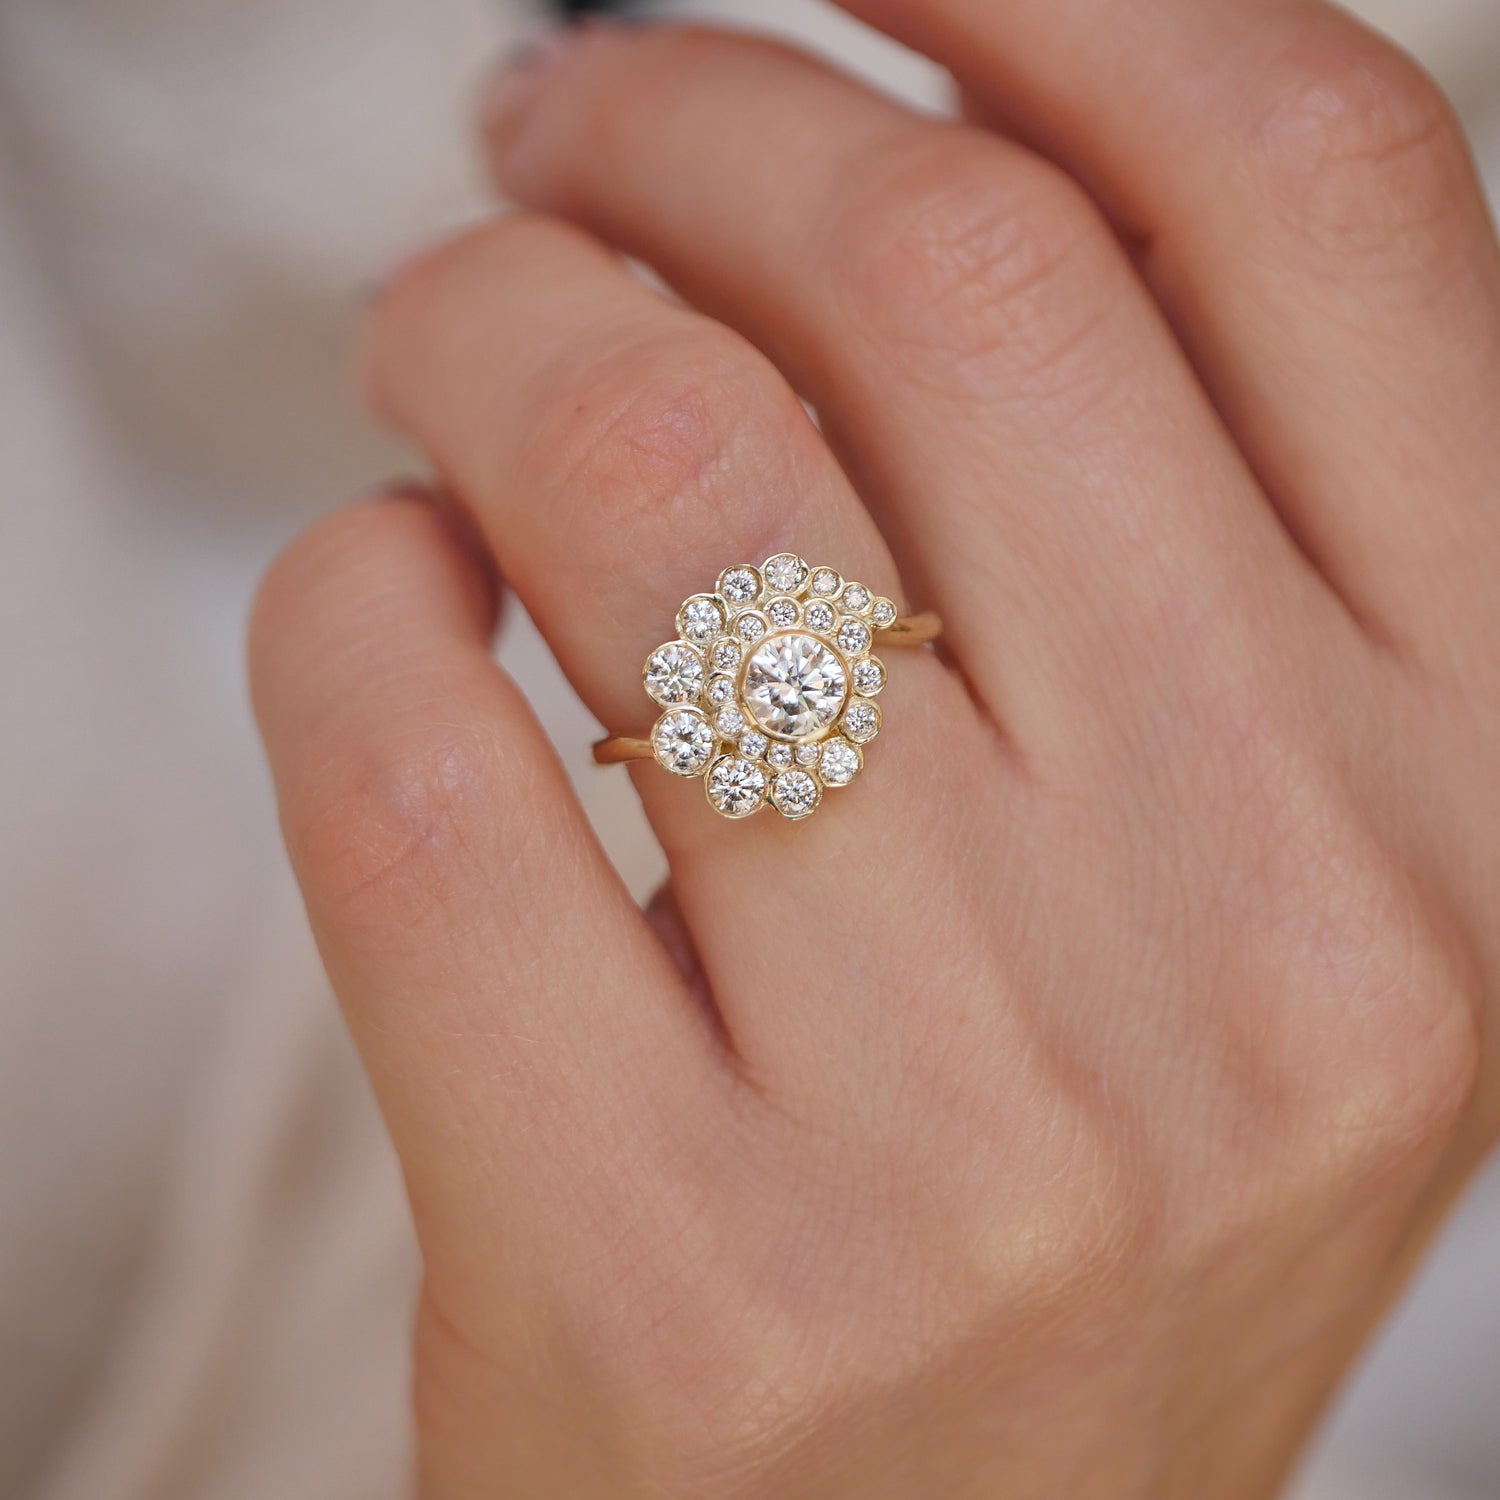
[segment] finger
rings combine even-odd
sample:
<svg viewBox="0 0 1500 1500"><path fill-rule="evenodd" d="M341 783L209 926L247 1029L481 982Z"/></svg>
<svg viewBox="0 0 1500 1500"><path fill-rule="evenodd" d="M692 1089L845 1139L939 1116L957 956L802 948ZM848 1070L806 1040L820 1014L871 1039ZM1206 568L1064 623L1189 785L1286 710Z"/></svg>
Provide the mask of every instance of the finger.
<svg viewBox="0 0 1500 1500"><path fill-rule="evenodd" d="M643 733L656 713L641 687L641 662L674 633L673 617L684 598L709 588L724 568L791 549L899 598L895 569L882 541L793 393L743 339L652 292L593 241L556 222L521 217L479 229L406 271L375 309L369 350L370 387L379 406L418 440L478 516L507 576L592 711L614 731ZM883 733L865 752L871 768L855 787L827 792L827 805L795 829L768 809L742 822L726 822L705 804L702 783L641 765L636 781L673 868L673 884L738 1054L758 1067L826 1053L826 1030L811 1053L809 1028L868 1025L851 998L818 1009L784 985L785 948L762 938L780 922L790 931L851 898L847 872L874 864L897 842L906 856L896 882L948 882L938 849L957 781L931 774L942 747L981 776L994 760L993 742L959 685L929 652L889 657ZM831 923L816 986L868 962L853 926ZM891 894L872 883L858 891L848 917L878 923ZM756 892L754 924L742 918L746 892Z"/></svg>
<svg viewBox="0 0 1500 1500"><path fill-rule="evenodd" d="M763 45L706 33L613 33L591 31L489 115L500 182L522 200L569 215L657 266L692 298L747 331L805 390L881 521L965 642L986 643L964 666L1008 724L1041 705L1054 732L1047 753L1063 753L1091 721L1110 744L1145 709L1160 717L1156 684L1222 678L1251 608L1263 633L1285 612L1340 609L1297 556L1110 232L1080 192L1035 156L976 132L924 120L805 60Z"/></svg>
<svg viewBox="0 0 1500 1500"><path fill-rule="evenodd" d="M996 7L981 0L938 0L918 6L851 0L845 6L943 62L1002 120L1079 176L1143 252L1141 260L1220 407L1306 550L1374 627L1431 655L1469 644L1475 598L1491 598L1500 554L1500 510L1492 503L1500 437L1492 395L1500 385L1500 252L1464 140L1448 103L1411 60L1340 9L1306 0L1169 0L1144 8L1130 0L1038 0Z"/></svg>
<svg viewBox="0 0 1500 1500"><path fill-rule="evenodd" d="M293 544L266 577L250 633L253 696L274 775L286 839L317 938L401 1157L430 1251L482 1242L489 1253L500 1216L546 1222L571 1156L594 1177L601 1162L649 1154L720 1075L711 1032L668 958L607 863L533 717L487 651L493 607L480 567L433 504L400 494L339 512Z"/></svg>

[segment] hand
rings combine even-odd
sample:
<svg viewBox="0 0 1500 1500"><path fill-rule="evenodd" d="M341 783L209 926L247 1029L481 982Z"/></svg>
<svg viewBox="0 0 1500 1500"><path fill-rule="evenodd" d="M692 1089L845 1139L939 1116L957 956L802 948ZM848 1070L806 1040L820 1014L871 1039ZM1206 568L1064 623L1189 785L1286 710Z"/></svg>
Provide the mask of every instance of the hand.
<svg viewBox="0 0 1500 1500"><path fill-rule="evenodd" d="M1449 110L1409 63L1330 7L1286 0L850 2L957 72L981 127L924 120L807 60L763 44L698 33L585 31L521 66L491 104L487 137L502 187L536 212L482 226L402 272L374 311L368 382L378 408L419 441L484 538L439 506L398 494L339 514L293 546L268 577L252 629L255 695L309 912L405 1169L426 1268L415 1377L425 1496L1237 1498L1272 1494L1302 1437L1500 1123L1492 1034L1500 975L1500 255ZM684 595L786 546L948 619L944 649L895 658L866 778L806 824L721 821L693 787L646 765L637 786L671 862L671 889L643 916L607 865L534 718L489 654L491 553L601 722L627 732L649 723L638 670ZM701 312L664 300L627 272L616 249L649 261Z"/></svg>

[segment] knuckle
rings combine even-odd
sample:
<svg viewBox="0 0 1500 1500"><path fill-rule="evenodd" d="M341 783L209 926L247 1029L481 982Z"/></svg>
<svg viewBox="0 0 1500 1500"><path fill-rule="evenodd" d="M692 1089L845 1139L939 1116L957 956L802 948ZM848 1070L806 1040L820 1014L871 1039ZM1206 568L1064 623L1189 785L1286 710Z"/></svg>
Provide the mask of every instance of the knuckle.
<svg viewBox="0 0 1500 1500"><path fill-rule="evenodd" d="M1331 1100L1333 1123L1327 1134L1336 1158L1352 1176L1382 1175L1406 1161L1426 1157L1448 1143L1473 1095L1481 1059L1477 988L1405 872L1391 858L1376 855L1354 873L1337 905L1329 910L1312 973L1325 976L1329 992L1340 994L1342 1072Z"/></svg>
<svg viewBox="0 0 1500 1500"><path fill-rule="evenodd" d="M1289 1159L1307 1164L1318 1186L1364 1180L1442 1148L1457 1126L1475 1085L1480 1054L1477 987L1403 862L1384 847L1355 810L1336 801L1293 798L1302 826L1270 866L1281 889L1269 930L1289 976L1268 1019L1270 1090L1287 1104L1283 1117L1294 1146Z"/></svg>
<svg viewBox="0 0 1500 1500"><path fill-rule="evenodd" d="M1235 848L1239 877L1221 885L1209 919L1218 930L1257 933L1256 944L1222 968L1218 983L1242 999L1232 1012L1236 1051L1246 1070L1226 1090L1225 1128L1278 1187L1302 1204L1387 1173L1443 1149L1470 1101L1480 1057L1480 986L1471 957L1403 855L1383 835L1362 794L1350 787L1342 754L1310 736L1304 707L1289 703L1282 688L1246 683L1233 706L1215 706L1214 754L1200 757L1192 787L1215 832L1207 851L1217 864L1225 847Z"/></svg>
<svg viewBox="0 0 1500 1500"><path fill-rule="evenodd" d="M1076 369L1080 363L1068 355L1091 338L1108 310L1106 258L1098 252L1110 244L1096 209L1058 173L1042 164L997 163L986 145L946 129L891 148L838 211L829 254L845 275L856 318L919 378L971 391L1003 377L1007 385L1044 384L1061 369Z"/></svg>
<svg viewBox="0 0 1500 1500"><path fill-rule="evenodd" d="M1440 89L1413 59L1389 44L1341 25L1331 33L1321 27L1299 39L1273 66L1259 93L1252 134L1272 192L1315 242L1335 253L1389 250L1425 233L1467 198L1461 186L1471 176L1467 147L1455 113Z"/></svg>
<svg viewBox="0 0 1500 1500"><path fill-rule="evenodd" d="M458 882L487 878L488 863L477 843L477 832L494 821L496 799L492 797L498 751L494 736L479 729L434 724L395 746L366 755L359 763L330 765L285 814L287 844L311 901L323 918L379 936L384 947L447 901ZM509 795L524 806L526 791L519 787Z"/></svg>
<svg viewBox="0 0 1500 1500"><path fill-rule="evenodd" d="M536 412L518 460L524 476L536 476L560 508L562 529L575 524L638 555L646 548L669 563L684 549L692 562L705 525L716 527L728 542L761 540L776 523L768 512L770 486L744 484L744 475L774 466L810 424L797 399L732 335L702 328L630 338L605 356L563 365L539 383Z"/></svg>

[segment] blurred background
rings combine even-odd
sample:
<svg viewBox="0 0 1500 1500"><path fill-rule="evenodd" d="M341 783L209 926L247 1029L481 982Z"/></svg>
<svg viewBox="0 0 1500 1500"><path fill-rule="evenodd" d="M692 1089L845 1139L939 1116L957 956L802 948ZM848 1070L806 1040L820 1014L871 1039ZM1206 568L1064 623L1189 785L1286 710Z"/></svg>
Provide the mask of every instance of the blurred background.
<svg viewBox="0 0 1500 1500"><path fill-rule="evenodd" d="M520 0L4 0L0 15L0 631L0 1496L34 1500L400 1500L407 1488L406 1335L415 1264L395 1169L322 978L281 851L244 693L243 620L256 577L282 541L324 510L412 462L361 417L350 381L360 291L409 246L488 210L470 144L469 111L482 70L545 18ZM1500 1495L1500 1170L1478 1186L1312 1455L1297 1500L1496 1500ZM1357 7L1422 57L1460 105L1492 187L1500 186L1500 4L1495 0L1365 0ZM612 853L638 893L654 886L661 864L623 777L592 774L585 757L595 729L516 610L500 650L537 705ZM656 8L788 32L920 102L943 103L943 80L930 68L809 0L726 0Z"/></svg>

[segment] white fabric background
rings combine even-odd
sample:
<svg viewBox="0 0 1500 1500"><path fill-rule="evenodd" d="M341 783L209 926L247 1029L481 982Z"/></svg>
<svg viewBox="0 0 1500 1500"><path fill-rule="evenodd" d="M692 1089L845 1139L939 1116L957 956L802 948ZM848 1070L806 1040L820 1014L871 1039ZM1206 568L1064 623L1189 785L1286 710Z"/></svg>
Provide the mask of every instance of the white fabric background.
<svg viewBox="0 0 1500 1500"><path fill-rule="evenodd" d="M240 658L244 610L257 573L293 528L405 461L357 415L348 387L357 289L403 246L484 208L467 146L466 110L478 71L530 23L524 5L463 0L5 0L0 18L0 649L0 1495L35 1500L390 1500L406 1493L405 1329L414 1269L397 1178L318 969L284 865L244 699ZM1500 1485L1500 1178L1475 1195L1334 1424L1306 1480L1305 1500L1496 1500ZM1366 0L1365 9L1419 50L1459 98L1489 164L1500 170L1500 8L1491 0ZM639 891L659 866L622 778L587 775L582 753L593 728L519 618L502 651L535 698L611 848ZM934 87L930 70L799 0L689 6L792 27L918 95Z"/></svg>

